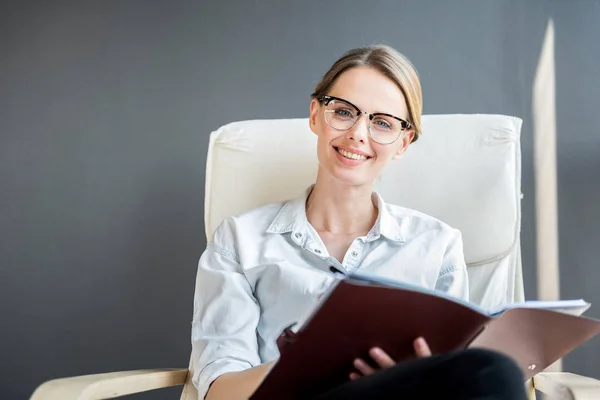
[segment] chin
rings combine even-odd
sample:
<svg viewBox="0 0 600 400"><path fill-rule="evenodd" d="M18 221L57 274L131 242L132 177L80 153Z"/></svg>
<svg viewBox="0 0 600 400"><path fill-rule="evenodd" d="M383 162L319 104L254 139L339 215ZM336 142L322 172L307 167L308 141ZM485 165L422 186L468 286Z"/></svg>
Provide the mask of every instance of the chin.
<svg viewBox="0 0 600 400"><path fill-rule="evenodd" d="M330 175L333 179L339 183L349 186L354 186L373 185L376 179L369 177L365 176L362 174L357 173L357 171L345 170L332 171Z"/></svg>

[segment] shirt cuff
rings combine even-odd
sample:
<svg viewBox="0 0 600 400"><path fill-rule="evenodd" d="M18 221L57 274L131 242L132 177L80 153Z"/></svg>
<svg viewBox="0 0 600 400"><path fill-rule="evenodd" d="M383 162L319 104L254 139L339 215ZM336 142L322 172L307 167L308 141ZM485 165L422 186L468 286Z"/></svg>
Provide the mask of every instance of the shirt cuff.
<svg viewBox="0 0 600 400"><path fill-rule="evenodd" d="M193 382L198 392L198 399L203 400L207 393L211 383L220 376L226 373L242 371L251 368L252 366L249 362L245 362L240 360L230 359L219 359L209 364L203 368L193 380Z"/></svg>

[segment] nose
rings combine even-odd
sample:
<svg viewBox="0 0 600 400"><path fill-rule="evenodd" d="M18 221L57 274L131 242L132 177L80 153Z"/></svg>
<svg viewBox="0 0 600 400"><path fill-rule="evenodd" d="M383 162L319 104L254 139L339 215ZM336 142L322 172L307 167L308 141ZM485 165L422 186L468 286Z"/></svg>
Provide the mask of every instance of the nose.
<svg viewBox="0 0 600 400"><path fill-rule="evenodd" d="M347 137L360 143L364 143L368 142L369 135L368 130L369 121L368 117L363 117L362 113L354 125L347 133Z"/></svg>

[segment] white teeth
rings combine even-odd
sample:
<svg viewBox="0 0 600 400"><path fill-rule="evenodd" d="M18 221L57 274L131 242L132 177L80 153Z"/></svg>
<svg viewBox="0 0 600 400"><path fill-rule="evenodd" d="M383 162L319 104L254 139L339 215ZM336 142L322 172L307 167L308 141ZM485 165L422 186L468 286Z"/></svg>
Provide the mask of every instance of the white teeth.
<svg viewBox="0 0 600 400"><path fill-rule="evenodd" d="M350 159L359 160L366 160L367 158L366 156L357 154L355 153L349 152L343 149L339 148L337 148L337 151L346 158Z"/></svg>

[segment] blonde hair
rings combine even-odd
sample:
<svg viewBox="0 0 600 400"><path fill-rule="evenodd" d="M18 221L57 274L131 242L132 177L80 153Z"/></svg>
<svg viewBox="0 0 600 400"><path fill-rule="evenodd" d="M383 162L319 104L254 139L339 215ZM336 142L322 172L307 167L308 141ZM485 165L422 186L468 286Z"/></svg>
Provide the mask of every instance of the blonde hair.
<svg viewBox="0 0 600 400"><path fill-rule="evenodd" d="M408 119L415 133L413 142L417 140L421 133L422 93L418 72L409 59L399 52L388 45L372 45L350 50L337 60L317 85L311 97L316 98L326 95L340 75L349 69L362 66L370 67L375 69L396 83L405 97L409 113Z"/></svg>

